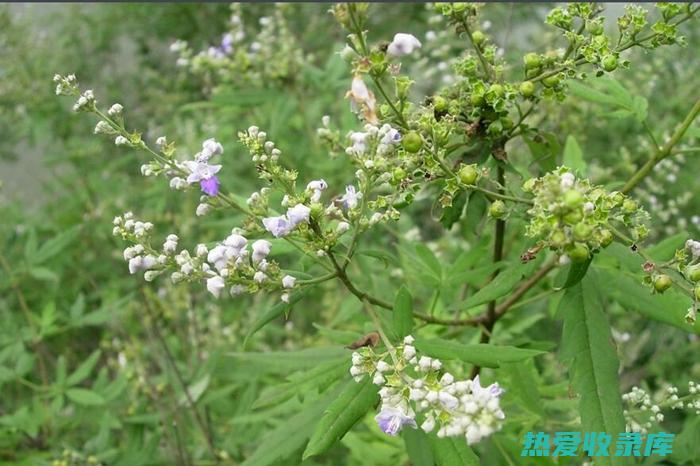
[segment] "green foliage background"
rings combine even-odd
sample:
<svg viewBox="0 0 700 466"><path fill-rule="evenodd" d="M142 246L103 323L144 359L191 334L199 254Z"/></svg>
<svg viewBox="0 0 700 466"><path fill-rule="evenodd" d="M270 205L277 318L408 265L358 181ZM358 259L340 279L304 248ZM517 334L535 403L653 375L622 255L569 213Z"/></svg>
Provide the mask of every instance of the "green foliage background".
<svg viewBox="0 0 700 466"><path fill-rule="evenodd" d="M177 37L202 48L221 37L230 10L225 4L4 5L0 7L0 282L0 465L48 465L69 450L80 453L66 464L87 464L90 455L106 465L214 464L207 436L222 464L265 465L318 465L473 464L459 448L411 431L396 439L382 434L367 411L374 399L371 388L350 381L348 344L372 329L358 302L338 284L328 282L303 298L288 316L273 296L214 301L199 289L176 288L165 281L148 285L129 275L120 253L125 246L111 236L111 218L132 208L164 231L177 224L180 237L191 243L213 241L225 235L239 219L218 214L201 219L192 216L199 197L171 191L165 183L140 176L140 156L91 135L94 121L86 114L71 115L67 102L53 96L52 74L72 73L104 100L124 103L130 123L151 138L164 133L192 151L207 137L217 137L226 149L222 182L242 196L259 188L255 172L235 134L253 124L265 129L306 177L325 178L332 187L345 186L353 171L344 157L329 157L314 135L325 113L345 132L358 127L344 97L350 82L349 68L338 55L345 37L323 4L290 4L287 14L299 46L312 57L291 83L270 82L257 87L208 86L177 68L168 46ZM633 69L615 73L615 82L601 80L572 85L565 103L549 102L538 116L538 127L553 134L551 150L558 163L584 161L593 181L615 188L628 178L649 150L644 124L661 139L681 120L698 93L700 28L690 23L683 30L691 46L632 56ZM414 307L448 319L466 298L479 305L475 292L490 272L486 258L490 230L481 220L487 203L474 199L454 229L445 231L436 215L433 196L425 195L397 223L365 239L350 272L364 288L392 301L402 283L410 290ZM700 327L682 323L687 303L678 295L651 296L641 285L641 265L623 247L606 250L592 268L596 281L575 286L595 290L606 313L595 307L588 331L629 332L631 340L617 346L622 392L637 384L653 389L700 379ZM504 406L511 422L505 430L478 448L483 465L521 464L520 439L527 430L554 431L576 419L577 400L570 398L566 367L556 355L563 326L555 315L562 292L529 301L499 322L494 342L547 354L490 366L483 376L510 388ZM666 259L699 229L690 219L698 213L698 156L687 155L671 184L660 169L650 178L663 185L656 209L640 194L653 219L657 256ZM550 48L556 36L542 25L548 6L496 4L483 11L508 58ZM424 37L430 12L421 4L374 5L369 26L373 37L389 40L398 31ZM312 445L324 454L302 459L302 453L327 405L335 398L353 400L338 415L351 430L338 442L314 437ZM699 419L669 415L664 430L679 434L672 465L698 464ZM426 327L420 333L470 345L479 341L474 328ZM512 258L528 247L517 221L505 240ZM601 342L575 334L560 358ZM274 7L249 4L242 10L251 23ZM473 355L461 359L443 347L457 373L465 373ZM427 95L440 86L437 79L418 82L419 91ZM508 151L530 159L530 147L518 141ZM572 317L564 315L563 333L580 331ZM531 296L566 280L563 271ZM605 400L582 399L594 411ZM512 260L518 279L529 272ZM697 142L700 129L695 123L688 136ZM496 297L507 294L513 284L503 284ZM580 464L544 459L536 464ZM667 218L669 202L678 211Z"/></svg>

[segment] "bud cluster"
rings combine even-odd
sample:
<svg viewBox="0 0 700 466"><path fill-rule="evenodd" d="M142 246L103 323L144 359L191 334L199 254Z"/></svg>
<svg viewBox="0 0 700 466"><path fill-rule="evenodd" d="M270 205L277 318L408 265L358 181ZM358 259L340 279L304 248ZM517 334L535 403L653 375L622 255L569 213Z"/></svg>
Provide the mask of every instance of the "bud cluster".
<svg viewBox="0 0 700 466"><path fill-rule="evenodd" d="M685 409L693 412L697 415L700 414L700 385L692 381L688 381L688 394L682 397L678 396L679 390L677 386L668 385L652 396L644 389L634 386L630 392L622 395L622 399L626 406L623 412L627 425L625 429L629 432L640 432L645 435L653 426L664 421L665 417L662 411L666 409L677 410Z"/></svg>
<svg viewBox="0 0 700 466"><path fill-rule="evenodd" d="M619 192L608 192L600 186L592 186L587 179L578 179L567 167L561 167L541 177L527 180L522 188L533 195L534 205L528 212L531 221L526 228L526 236L541 238L543 245L562 254L562 261L585 261L596 251L607 246L613 241L612 222L617 222L631 230L635 241L644 239L647 234L646 226L642 223L646 218L646 214L635 201Z"/></svg>
<svg viewBox="0 0 700 466"><path fill-rule="evenodd" d="M372 378L373 383L380 386L381 405L379 414L375 417L382 431L390 435L395 435L406 425L417 428L416 413L420 414L422 421L420 427L426 432L431 432L437 427L437 437L465 437L468 444L477 443L500 429L505 416L500 407L500 398L504 391L497 383L482 388L478 376L472 380L456 380L452 374L443 370L443 363L438 359L416 355L413 336L406 336L401 346L389 350L390 362L385 362L386 354L378 355L368 346L352 354L351 374L358 383L366 375Z"/></svg>

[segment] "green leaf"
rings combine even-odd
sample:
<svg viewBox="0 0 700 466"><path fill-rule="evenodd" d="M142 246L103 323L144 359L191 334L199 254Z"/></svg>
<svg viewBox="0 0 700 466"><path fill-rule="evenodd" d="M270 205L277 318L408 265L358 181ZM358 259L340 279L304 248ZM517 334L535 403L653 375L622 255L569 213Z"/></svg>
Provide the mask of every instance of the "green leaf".
<svg viewBox="0 0 700 466"><path fill-rule="evenodd" d="M557 288L557 291L565 289L575 285L581 281L585 276L592 261L592 257L587 260L582 262L574 262L570 265L566 280L564 284L561 288Z"/></svg>
<svg viewBox="0 0 700 466"><path fill-rule="evenodd" d="M523 277L528 275L540 261L535 260L525 264L519 264L512 266L504 265L499 274L491 281L474 294L459 304L450 307L450 310L466 310L501 297L507 294L521 281Z"/></svg>
<svg viewBox="0 0 700 466"><path fill-rule="evenodd" d="M579 395L579 411L581 419L582 430L589 432L606 432L613 435L625 431L618 377L619 364L616 350L607 319L603 311L601 302L592 273L588 274L580 283L567 289L559 306L558 314L564 321L560 358L569 368L571 386ZM596 463L600 466L613 466L612 460L608 457L596 457ZM616 458L615 465L628 464L621 458Z"/></svg>
<svg viewBox="0 0 700 466"><path fill-rule="evenodd" d="M81 388L69 388L66 392L66 396L71 400L79 404L89 406L96 406L103 405L105 402L103 397L97 393L93 391L87 389Z"/></svg>
<svg viewBox="0 0 700 466"><path fill-rule="evenodd" d="M74 227L61 233L44 243L39 248L29 259L30 263L37 265L46 261L66 248L74 240L78 233L77 227Z"/></svg>
<svg viewBox="0 0 700 466"><path fill-rule="evenodd" d="M208 387L210 382L210 377L207 373L206 375L196 382L191 385L187 388L188 393L193 403L196 403L204 393ZM178 399L178 403L183 406L190 402L189 401L185 393L182 393Z"/></svg>
<svg viewBox="0 0 700 466"><path fill-rule="evenodd" d="M427 434L421 429L406 428L401 430L401 435L404 440L406 450L412 466L435 466L435 461L431 449Z"/></svg>
<svg viewBox="0 0 700 466"><path fill-rule="evenodd" d="M464 437L451 437L439 438L433 435L429 435L428 438L432 448L436 466L479 466L480 462L479 458L471 449L467 444Z"/></svg>
<svg viewBox="0 0 700 466"><path fill-rule="evenodd" d="M90 375L90 374L98 361L101 354L101 352L99 349L94 352L66 379L66 383L69 387L77 384L81 382Z"/></svg>
<svg viewBox="0 0 700 466"><path fill-rule="evenodd" d="M308 348L296 351L262 352L237 352L227 353L228 358L238 363L242 363L254 368L259 371L289 373L295 370L314 367L320 363L332 360L349 359L349 351L343 348L330 346L328 347L320 347ZM235 370L235 367L230 369Z"/></svg>
<svg viewBox="0 0 700 466"><path fill-rule="evenodd" d="M442 279L442 267L440 262L435 255L426 245L420 243L415 246L415 250L418 257L425 267L432 272L432 273L440 282Z"/></svg>
<svg viewBox="0 0 700 466"><path fill-rule="evenodd" d="M245 348L250 337L273 320L283 315L286 315L293 305L302 299L308 293L308 289L303 289L301 291L291 294L288 303L281 301L269 309L253 323L244 340L243 347Z"/></svg>
<svg viewBox="0 0 700 466"><path fill-rule="evenodd" d="M461 360L468 363L486 367L497 368L503 363L519 362L538 355L545 353L545 351L519 348L511 346L499 346L491 344L463 344L451 341L440 339L427 339L429 340L418 339L415 343L416 348L429 356L446 360L455 359Z"/></svg>
<svg viewBox="0 0 700 466"><path fill-rule="evenodd" d="M281 424L261 437L257 449L239 466L265 466L282 463L278 459L286 458L298 451L308 440L314 430L315 421L322 415L328 405L338 396L339 390L331 390L321 397L310 399L300 408L297 414L284 420Z"/></svg>
<svg viewBox="0 0 700 466"><path fill-rule="evenodd" d="M555 134L551 133L539 133L531 138L524 135L523 138L530 150L536 163L538 163L544 171L551 171L556 168L558 155L561 153L561 146Z"/></svg>
<svg viewBox="0 0 700 466"><path fill-rule="evenodd" d="M402 338L412 333L414 324L413 318L412 299L411 295L406 287L402 285L398 291L395 298L393 312L393 323L394 329L398 337Z"/></svg>
<svg viewBox="0 0 700 466"><path fill-rule="evenodd" d="M340 395L328 406L316 427L303 455L303 459L323 453L344 436L353 426L359 420L376 404L378 387L373 384L369 378L364 378L364 380L358 383L353 380L348 381Z"/></svg>
<svg viewBox="0 0 700 466"><path fill-rule="evenodd" d="M443 209L440 221L444 228L448 230L462 217L469 198L466 191L460 191L452 201L451 205Z"/></svg>
<svg viewBox="0 0 700 466"><path fill-rule="evenodd" d="M582 151L577 141L573 135L569 135L566 140L564 149L563 160L563 165L568 167L578 172L579 175L585 176L587 173L587 165L583 157Z"/></svg>

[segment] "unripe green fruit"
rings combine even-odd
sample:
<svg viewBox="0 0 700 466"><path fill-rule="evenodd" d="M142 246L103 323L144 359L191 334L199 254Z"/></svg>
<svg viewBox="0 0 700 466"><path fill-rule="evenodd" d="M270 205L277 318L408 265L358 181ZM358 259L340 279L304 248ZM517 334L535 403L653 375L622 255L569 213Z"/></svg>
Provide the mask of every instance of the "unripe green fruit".
<svg viewBox="0 0 700 466"><path fill-rule="evenodd" d="M581 211L581 209L576 209L569 212L563 217L563 218L565 222L566 223L570 225L575 224L579 222L583 219L583 215Z"/></svg>
<svg viewBox="0 0 700 466"><path fill-rule="evenodd" d="M612 233L608 230L604 229L600 231L600 237L599 239L601 246L606 247L610 245L614 239L614 237Z"/></svg>
<svg viewBox="0 0 700 466"><path fill-rule="evenodd" d="M506 207L503 201L497 200L490 204L489 211L489 215L494 218L498 219L502 218L506 213Z"/></svg>
<svg viewBox="0 0 700 466"><path fill-rule="evenodd" d="M533 95L535 91L535 84L530 81L525 81L520 84L519 89L520 93L525 97L529 97Z"/></svg>
<svg viewBox="0 0 700 466"><path fill-rule="evenodd" d="M696 300L700 300L700 285L699 285L695 287L694 292L695 298Z"/></svg>
<svg viewBox="0 0 700 466"><path fill-rule="evenodd" d="M499 84L492 84L489 89L489 93L490 92L494 94L498 97L503 97L505 94L505 90L503 86Z"/></svg>
<svg viewBox="0 0 700 466"><path fill-rule="evenodd" d="M480 94L476 94L472 93L470 97L470 101L472 105L476 107L480 107L484 102L484 96Z"/></svg>
<svg viewBox="0 0 700 466"><path fill-rule="evenodd" d="M527 69L532 69L537 68L542 65L541 64L541 58L535 53L529 53L525 55L523 59Z"/></svg>
<svg viewBox="0 0 700 466"><path fill-rule="evenodd" d="M434 109L439 112L445 112L447 109L448 103L446 99L440 96L434 96L433 101Z"/></svg>
<svg viewBox="0 0 700 466"><path fill-rule="evenodd" d="M405 179L406 175L407 175L405 170L400 167L398 167L393 170L392 175L392 180L396 183L398 183Z"/></svg>
<svg viewBox="0 0 700 466"><path fill-rule="evenodd" d="M581 241L584 241L589 239L593 229L589 224L583 223L579 223L575 225L573 230L574 238Z"/></svg>
<svg viewBox="0 0 700 466"><path fill-rule="evenodd" d="M564 246L567 240L566 236L564 232L560 230L558 230L553 232L550 236L549 240L550 244L556 248Z"/></svg>
<svg viewBox="0 0 700 466"><path fill-rule="evenodd" d="M592 34L593 35L598 35L603 34L604 30L602 25L598 23L588 23L586 26L586 30Z"/></svg>
<svg viewBox="0 0 700 466"><path fill-rule="evenodd" d="M624 212L629 213L633 213L638 210L638 205L634 200L630 199L626 199L623 203L622 208Z"/></svg>
<svg viewBox="0 0 700 466"><path fill-rule="evenodd" d="M604 57L602 61L602 65L605 71L610 72L614 71L617 68L618 64L618 58L613 55L608 55Z"/></svg>
<svg viewBox="0 0 700 466"><path fill-rule="evenodd" d="M322 204L318 203L312 203L310 207L310 216L313 218L318 218L322 216L324 212L324 207Z"/></svg>
<svg viewBox="0 0 700 466"><path fill-rule="evenodd" d="M484 33L480 31L476 31L472 33L472 40L474 44L478 46L482 44L486 39L486 37Z"/></svg>
<svg viewBox="0 0 700 466"><path fill-rule="evenodd" d="M467 185L474 185L478 177L478 171L474 165L465 165L459 170L458 175L461 183Z"/></svg>
<svg viewBox="0 0 700 466"><path fill-rule="evenodd" d="M421 148L423 142L420 134L415 131L411 131L405 135L402 141L402 145L407 152L414 153L418 152Z"/></svg>
<svg viewBox="0 0 700 466"><path fill-rule="evenodd" d="M686 273L686 277L693 282L696 282L700 281L700 265L695 265L687 268Z"/></svg>
<svg viewBox="0 0 700 466"><path fill-rule="evenodd" d="M664 292L672 286L672 281L669 276L665 274L661 274L656 276L653 280L653 285L656 292L660 293Z"/></svg>
<svg viewBox="0 0 700 466"><path fill-rule="evenodd" d="M567 207L573 208L578 207L582 205L584 200L583 194L574 189L569 189L571 190L566 191L564 195L564 202Z"/></svg>
<svg viewBox="0 0 700 466"><path fill-rule="evenodd" d="M567 254L573 262L581 262L587 260L589 257L589 249L585 244L581 243L575 243L569 248L568 248L566 252Z"/></svg>
<svg viewBox="0 0 700 466"><path fill-rule="evenodd" d="M542 82L544 86L548 87L549 88L555 87L559 84L560 80L559 76L555 74L555 75L550 76L543 78Z"/></svg>

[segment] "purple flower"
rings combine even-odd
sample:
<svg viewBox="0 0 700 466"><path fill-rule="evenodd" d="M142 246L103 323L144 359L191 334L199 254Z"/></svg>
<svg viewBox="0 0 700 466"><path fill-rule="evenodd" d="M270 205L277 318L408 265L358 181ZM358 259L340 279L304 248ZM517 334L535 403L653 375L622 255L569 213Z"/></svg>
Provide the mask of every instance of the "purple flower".
<svg viewBox="0 0 700 466"><path fill-rule="evenodd" d="M362 197L362 193L357 191L353 185L347 185L346 188L346 193L339 199L347 209L353 209L357 207L359 201Z"/></svg>
<svg viewBox="0 0 700 466"><path fill-rule="evenodd" d="M262 220L264 226L266 230L270 232L274 237L278 238L286 235L292 230L293 226L289 221L289 219L285 216L279 216L275 217L267 217Z"/></svg>
<svg viewBox="0 0 700 466"><path fill-rule="evenodd" d="M215 175L205 179L200 180L201 191L210 196L217 196L219 192L219 187L220 183L217 176Z"/></svg>
<svg viewBox="0 0 700 466"><path fill-rule="evenodd" d="M415 429L417 426L415 419L398 407L383 407L379 414L376 415L375 418L381 430L385 433L394 436L401 430L404 425L409 425Z"/></svg>

